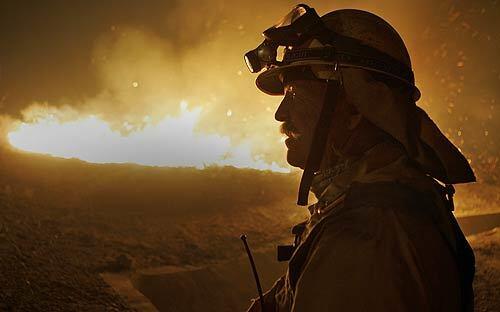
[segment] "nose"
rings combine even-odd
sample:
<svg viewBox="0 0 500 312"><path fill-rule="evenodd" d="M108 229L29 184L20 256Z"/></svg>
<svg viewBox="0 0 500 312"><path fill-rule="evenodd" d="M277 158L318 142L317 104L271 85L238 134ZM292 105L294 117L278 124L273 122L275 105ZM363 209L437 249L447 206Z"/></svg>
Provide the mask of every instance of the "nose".
<svg viewBox="0 0 500 312"><path fill-rule="evenodd" d="M275 120L282 122L289 120L289 109L291 105L292 101L292 97L290 93L286 93L278 108L275 113Z"/></svg>

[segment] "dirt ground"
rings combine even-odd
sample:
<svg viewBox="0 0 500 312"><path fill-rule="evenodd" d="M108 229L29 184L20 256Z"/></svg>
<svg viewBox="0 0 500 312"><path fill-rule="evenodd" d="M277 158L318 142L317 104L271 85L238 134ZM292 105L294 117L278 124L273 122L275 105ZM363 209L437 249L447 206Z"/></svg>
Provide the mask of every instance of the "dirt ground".
<svg viewBox="0 0 500 312"><path fill-rule="evenodd" d="M484 312L487 311L500 311L500 229L498 227L490 231L468 237L468 239L474 249L476 260L476 272L474 288L476 296L475 300L476 306L476 311Z"/></svg>
<svg viewBox="0 0 500 312"><path fill-rule="evenodd" d="M104 282L99 273L104 272L126 272L138 269L172 265L207 265L244 255L239 235L245 231L254 247L268 248L270 243L290 238L288 227L304 217L303 211L290 208L294 191L276 190L279 200L266 197L262 189L252 189L245 184L247 174L251 175L248 181L256 181L264 187L281 181L279 177L230 170L219 172L222 176L231 176L231 183L242 189L257 196L209 208L210 214L202 210L194 210L189 213L178 212L183 203L188 206L190 198L175 198L173 208L165 208L166 202L153 201L138 207L125 204L133 201L132 194L144 182L137 176L151 176L134 167L135 173L123 174L119 171L130 172L130 168L113 168L113 179L105 178L102 168L84 168L87 175L93 170L103 175L97 180L70 183L57 177L62 167L51 164L31 167L30 172L40 172L30 180L7 170L22 170L17 167L2 166L0 172L0 311L133 311L131 307ZM476 251L477 262L476 289L477 299L476 311L500 311L500 229L468 237ZM227 194L210 191L199 198L208 202L224 199ZM102 188L100 183L115 186L104 195L91 190ZM124 176L138 186L122 189ZM69 193L75 184L79 186L77 193ZM185 185L197 184L195 177ZM150 195L135 192L133 197Z"/></svg>
<svg viewBox="0 0 500 312"><path fill-rule="evenodd" d="M137 237L137 242L130 241L125 236L123 240L117 239L121 231L112 228L108 238L96 234L97 230L87 223L86 231L82 229L75 231L72 224L67 224L68 220L47 218L34 212L32 207L18 202L10 202L4 196L0 196L0 204L2 211L0 218L0 286L0 311L131 311L126 302L121 298L100 278L99 273L106 271L118 271L150 266L170 264L179 264L174 257L153 242ZM476 311L500 311L500 228L491 231L468 237L476 252L477 270L475 286L476 292ZM193 242L177 255L186 258L191 263L196 263L199 256L208 254L204 247ZM191 227L187 226L186 233L198 227L195 222ZM227 251L227 255L238 254L239 250ZM94 226L106 220L93 220ZM212 228L218 227L216 220L212 220ZM263 237L261 232L261 240L271 239Z"/></svg>
<svg viewBox="0 0 500 312"><path fill-rule="evenodd" d="M2 210L0 217L0 281L1 285L0 296L0 311L130 311L126 303L106 285L98 275L99 259L102 255L103 247L89 237L69 235L65 234L58 220L47 219L34 215L29 206L18 203L9 202L5 197L0 197L0 206Z"/></svg>
<svg viewBox="0 0 500 312"><path fill-rule="evenodd" d="M113 226L104 226L110 220L98 214L94 219L81 216L54 218L42 214L29 204L11 201L0 194L0 260L0 311L126 311L130 310L126 303L105 284L98 274L102 272L121 272L140 268L170 265L199 265L216 262L236 256L240 256L243 251L238 237L239 231L236 221L222 220L215 218L205 222L193 219L191 224L177 225L175 229L169 229L170 236L161 228L150 228L148 224L141 228L131 226L131 221L138 216L118 216L111 222ZM265 216L254 218L253 230L247 231L256 246L266 241L275 241L278 233L257 233L258 224L269 223ZM78 219L83 220L78 227L73 226ZM288 233L284 227L280 227L283 233ZM208 245L203 237L212 242ZM158 239L157 235L162 235L163 239ZM224 228L224 224L233 224Z"/></svg>

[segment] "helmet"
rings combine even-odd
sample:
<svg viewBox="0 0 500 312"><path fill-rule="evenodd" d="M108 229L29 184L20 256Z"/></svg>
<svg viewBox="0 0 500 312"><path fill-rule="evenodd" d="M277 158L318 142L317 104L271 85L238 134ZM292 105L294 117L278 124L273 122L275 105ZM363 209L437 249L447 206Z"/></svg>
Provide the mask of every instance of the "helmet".
<svg viewBox="0 0 500 312"><path fill-rule="evenodd" d="M413 100L417 101L420 97L420 92L414 84L414 79L409 54L402 39L393 27L380 17L369 12L355 9L343 9L331 12L321 17L321 22L329 32L322 36L331 38L326 45L315 38L307 40L301 45L285 50L285 58L288 62L279 66L270 66L257 77L256 84L261 91L271 95L283 95L283 73L304 66L310 66L317 79L329 79L332 72L324 69L328 68L320 65L337 65L341 67L359 68L383 74L401 81L413 89ZM302 54L306 51L318 54L320 50L326 51L331 50L335 57L328 58L322 57L293 57L293 53Z"/></svg>

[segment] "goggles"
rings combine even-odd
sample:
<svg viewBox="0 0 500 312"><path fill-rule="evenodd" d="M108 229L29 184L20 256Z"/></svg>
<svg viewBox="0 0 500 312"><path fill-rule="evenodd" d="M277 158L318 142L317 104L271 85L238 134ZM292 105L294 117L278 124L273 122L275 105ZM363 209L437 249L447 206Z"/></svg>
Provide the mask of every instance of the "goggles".
<svg viewBox="0 0 500 312"><path fill-rule="evenodd" d="M385 74L402 81L414 88L414 76L411 68L385 53L364 44L359 40L338 34L328 29L314 9L304 4L299 4L281 20L275 25L262 32L265 39L258 47L246 53L244 57L247 66L250 72L255 73L265 70L302 64L334 64L341 67L354 67ZM323 47L306 48L302 47L308 40L317 39ZM280 62L277 58L279 46L285 47L283 58Z"/></svg>
<svg viewBox="0 0 500 312"><path fill-rule="evenodd" d="M280 65L283 63L277 60L277 51L279 46L291 47L292 46L297 46L305 42L310 36L316 25L321 25L321 19L315 10L304 4L299 4L276 24L263 32L265 39L257 48L246 53L244 58L248 68L252 73L259 73L262 69Z"/></svg>

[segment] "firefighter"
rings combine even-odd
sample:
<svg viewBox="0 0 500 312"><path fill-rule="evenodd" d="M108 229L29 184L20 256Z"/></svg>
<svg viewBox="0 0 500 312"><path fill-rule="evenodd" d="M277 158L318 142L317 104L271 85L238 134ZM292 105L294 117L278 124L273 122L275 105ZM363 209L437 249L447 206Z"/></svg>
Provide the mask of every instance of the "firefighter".
<svg viewBox="0 0 500 312"><path fill-rule="evenodd" d="M307 206L310 190L318 201L309 206L310 218L293 228L296 237L294 245L281 249L281 258L289 258L288 270L262 298L265 311L473 311L472 281L474 274L474 255L453 215L453 184L475 181L474 174L465 157L444 135L424 111L415 104L420 97L405 44L396 31L382 18L365 11L350 9L337 10L319 17L314 9L304 5L298 5L277 24L264 31L263 43L245 55L245 61L250 71L258 74L256 86L267 94L284 96L274 118L282 123L282 132L288 136L286 140L288 164L303 169L297 204ZM261 311L261 302L257 298L248 311ZM277 57L280 46L284 48L283 59Z"/></svg>

